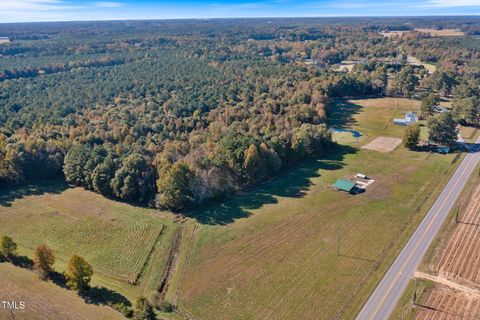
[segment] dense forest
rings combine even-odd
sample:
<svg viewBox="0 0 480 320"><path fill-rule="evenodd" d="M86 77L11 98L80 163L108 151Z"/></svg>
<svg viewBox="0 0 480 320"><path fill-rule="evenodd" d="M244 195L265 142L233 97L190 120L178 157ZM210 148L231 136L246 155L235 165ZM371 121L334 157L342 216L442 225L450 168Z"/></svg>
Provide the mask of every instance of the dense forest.
<svg viewBox="0 0 480 320"><path fill-rule="evenodd" d="M0 36L9 37L10 43L0 44L0 185L19 184L31 180L62 176L71 184L85 187L109 197L180 211L263 181L305 159L324 156L334 147L327 126L332 98L362 95L376 96L391 95L422 99L422 117L433 117L431 109L440 97L450 97L453 102L452 118L457 123L477 126L480 121L480 39L475 37L480 31L480 18L463 18L387 19L256 19L45 23L0 25ZM460 28L467 36L442 38L416 31L415 27ZM345 60L357 61L351 72L334 71L331 66ZM436 72L430 72L420 64L408 64L407 56L415 56L423 62L435 64ZM405 30L402 35L384 38L380 31Z"/></svg>

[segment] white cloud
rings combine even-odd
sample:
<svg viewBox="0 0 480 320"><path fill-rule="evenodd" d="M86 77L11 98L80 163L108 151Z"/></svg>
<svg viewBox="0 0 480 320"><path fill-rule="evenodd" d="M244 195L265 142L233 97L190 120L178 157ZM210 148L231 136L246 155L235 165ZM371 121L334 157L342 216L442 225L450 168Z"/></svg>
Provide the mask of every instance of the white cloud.
<svg viewBox="0 0 480 320"><path fill-rule="evenodd" d="M64 10L77 9L84 8L84 6L73 5L69 5L65 2L60 0L17 0L13 1L0 2L0 11L15 11L19 10L24 11L36 11L59 10Z"/></svg>
<svg viewBox="0 0 480 320"><path fill-rule="evenodd" d="M87 8L87 6L69 4L69 2L62 0L15 0L11 1L0 0L0 22L33 21L48 21L65 20L67 13L72 13L78 10Z"/></svg>
<svg viewBox="0 0 480 320"><path fill-rule="evenodd" d="M112 8L121 7L122 5L121 3L115 2L104 1L102 2L96 2L93 4L97 7L103 7Z"/></svg>
<svg viewBox="0 0 480 320"><path fill-rule="evenodd" d="M431 0L427 2L427 5L437 7L445 7L443 8L450 7L471 7L480 6L480 0Z"/></svg>

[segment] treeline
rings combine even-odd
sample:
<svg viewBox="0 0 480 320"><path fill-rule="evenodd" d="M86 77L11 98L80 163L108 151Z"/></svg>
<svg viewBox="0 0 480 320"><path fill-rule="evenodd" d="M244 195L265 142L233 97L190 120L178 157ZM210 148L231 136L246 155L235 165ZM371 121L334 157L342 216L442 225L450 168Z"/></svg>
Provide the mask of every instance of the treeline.
<svg viewBox="0 0 480 320"><path fill-rule="evenodd" d="M106 57L94 60L78 61L71 61L67 63L59 64L51 64L45 67L27 67L23 69L16 69L6 70L0 71L0 82L8 79L29 78L35 77L39 75L43 75L48 74L69 71L78 68L86 68L97 67L112 66L126 63L126 59L114 59L110 57Z"/></svg>
<svg viewBox="0 0 480 320"><path fill-rule="evenodd" d="M4 87L7 114L0 145L1 168L0 179L4 183L20 183L33 179L41 179L64 174L69 183L90 189L110 197L176 210L182 210L275 176L281 170L309 157L325 155L330 144L330 135L325 125L328 96L323 88L330 82L314 70L294 65L259 61L254 59L216 64L174 58L179 56L165 55L162 59L132 63L128 65L108 67L104 70L84 70L74 73L48 75L32 79L10 80L8 88ZM80 95L93 91L99 85L93 96L67 104L69 94ZM48 93L42 90L45 84L52 84L58 90ZM25 95L21 83L30 84L31 96ZM103 94L104 90L112 90L93 105L93 99ZM92 73L96 76L94 85L88 82ZM67 78L73 81L60 81Z"/></svg>
<svg viewBox="0 0 480 320"><path fill-rule="evenodd" d="M114 22L106 23L58 23L20 26L2 25L3 33L16 40L3 48L23 49L4 61L4 79L0 86L0 183L10 184L63 175L69 183L115 198L180 211L273 177L282 170L310 157L321 157L328 153L332 142L326 126L330 97L400 95L410 97L422 90L443 96L453 96L455 122L478 125L479 67L472 58L479 57L475 40L461 41L411 35L391 40L379 35L378 31L400 26L406 22L400 19L358 19L348 21L333 18L329 22L312 19L255 20ZM431 74L423 67L407 65L407 56L412 54L429 61L436 61L437 71ZM330 65L350 58L357 62L350 72L334 72ZM28 30L36 40L21 40ZM447 56L454 53L454 61Z"/></svg>

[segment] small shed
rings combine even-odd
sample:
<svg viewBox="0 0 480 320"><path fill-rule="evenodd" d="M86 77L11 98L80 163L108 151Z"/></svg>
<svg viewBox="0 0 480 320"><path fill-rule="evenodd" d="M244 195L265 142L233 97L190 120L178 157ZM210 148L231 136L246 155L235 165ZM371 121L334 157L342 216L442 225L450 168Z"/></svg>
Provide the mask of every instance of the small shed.
<svg viewBox="0 0 480 320"><path fill-rule="evenodd" d="M350 193L355 189L356 185L356 183L352 181L345 179L338 179L333 186L334 189L344 191Z"/></svg>

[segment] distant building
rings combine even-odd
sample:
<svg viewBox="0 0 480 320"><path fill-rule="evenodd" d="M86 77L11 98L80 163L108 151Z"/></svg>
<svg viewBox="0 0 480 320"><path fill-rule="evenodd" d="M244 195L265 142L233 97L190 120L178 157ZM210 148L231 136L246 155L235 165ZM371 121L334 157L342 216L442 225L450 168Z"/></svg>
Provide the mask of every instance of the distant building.
<svg viewBox="0 0 480 320"><path fill-rule="evenodd" d="M448 109L439 105L435 105L434 107L433 105L433 111L438 113L442 113L450 111Z"/></svg>
<svg viewBox="0 0 480 320"><path fill-rule="evenodd" d="M418 119L417 115L413 112L408 112L405 114L405 118L403 119L396 118L393 120L394 124L407 126L417 122L418 120Z"/></svg>

